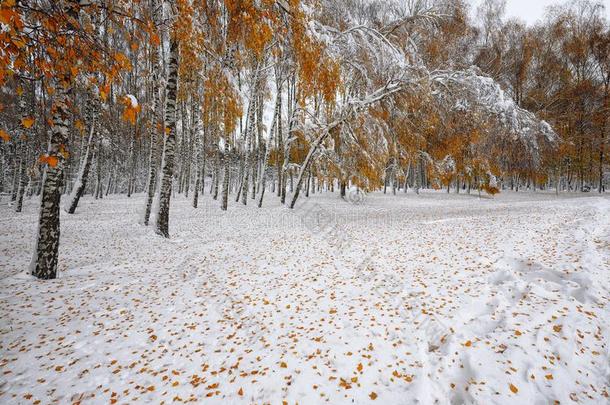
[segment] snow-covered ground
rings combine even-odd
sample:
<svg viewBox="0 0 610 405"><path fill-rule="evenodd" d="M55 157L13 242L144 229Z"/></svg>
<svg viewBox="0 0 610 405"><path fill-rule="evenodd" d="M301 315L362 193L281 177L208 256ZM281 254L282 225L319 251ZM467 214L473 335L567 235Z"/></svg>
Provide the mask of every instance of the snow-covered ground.
<svg viewBox="0 0 610 405"><path fill-rule="evenodd" d="M181 196L173 198L170 222L171 240L164 240L137 223L144 196L118 196L98 201L85 197L74 216L63 213L59 280L37 282L24 272L30 260L37 206L30 200L21 215L0 206L0 403L128 403L185 401L222 404L261 403L337 404L348 403L475 403L486 404L609 403L610 382L610 199L592 194L584 196L505 192L494 199L429 191L419 196L370 194L359 204L344 203L331 193L315 194L293 211L280 206L270 194L265 209L234 204L224 214L206 194L196 210Z"/></svg>

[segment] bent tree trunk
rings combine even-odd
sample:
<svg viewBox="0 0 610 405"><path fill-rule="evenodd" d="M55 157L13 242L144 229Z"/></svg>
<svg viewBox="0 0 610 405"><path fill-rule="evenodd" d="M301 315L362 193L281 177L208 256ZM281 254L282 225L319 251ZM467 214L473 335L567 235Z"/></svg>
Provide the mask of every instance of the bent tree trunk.
<svg viewBox="0 0 610 405"><path fill-rule="evenodd" d="M169 237L169 213L173 174L176 136L176 121L177 117L176 108L179 53L178 44L176 39L172 38L170 46L170 56L167 85L166 86L166 99L165 112L167 124L167 134L164 145L162 171L162 177L159 195L159 208L156 220L156 232L160 235L167 238Z"/></svg>
<svg viewBox="0 0 610 405"><path fill-rule="evenodd" d="M299 195L300 191L304 178L305 173L307 173L313 157L315 153L319 147L329 134L331 130L331 127L322 133L316 140L313 144L309 151L307 156L300 169L299 175L296 186L291 203L289 208L294 208Z"/></svg>
<svg viewBox="0 0 610 405"><path fill-rule="evenodd" d="M68 128L70 116L68 105L68 99L71 89L59 84L56 89L56 98L53 106L51 136L48 152L48 161L44 175L38 229L30 270L32 275L41 279L55 279L57 274L58 252L60 233L60 201L65 159L61 149L67 144L68 136ZM65 83L71 83L68 78Z"/></svg>
<svg viewBox="0 0 610 405"><path fill-rule="evenodd" d="M78 176L75 186L74 186L70 197L71 203L67 210L68 214L74 214L80 199L86 189L92 157L93 147L93 138L96 130L97 116L97 112L94 107L91 112L90 130L85 155Z"/></svg>

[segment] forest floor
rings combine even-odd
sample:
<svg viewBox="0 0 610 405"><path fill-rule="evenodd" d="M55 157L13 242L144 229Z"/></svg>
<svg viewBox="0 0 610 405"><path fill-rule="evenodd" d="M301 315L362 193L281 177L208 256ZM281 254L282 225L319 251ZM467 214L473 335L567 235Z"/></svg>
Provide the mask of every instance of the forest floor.
<svg viewBox="0 0 610 405"><path fill-rule="evenodd" d="M75 215L62 214L59 279L39 282L27 274L37 216L37 204L30 199L21 215L3 205L0 212L0 403L125 403L189 401L207 403L330 403L446 404L477 403L486 404L609 403L610 382L610 196L505 192L492 199L428 191L418 196L410 193L395 196L375 193L354 205L338 199L336 193L324 193L301 199L300 207L292 211L283 207L269 194L264 209L232 203L226 213L206 194L197 210L181 195L172 200L169 241L137 223L144 196L115 196L98 201L85 196Z"/></svg>

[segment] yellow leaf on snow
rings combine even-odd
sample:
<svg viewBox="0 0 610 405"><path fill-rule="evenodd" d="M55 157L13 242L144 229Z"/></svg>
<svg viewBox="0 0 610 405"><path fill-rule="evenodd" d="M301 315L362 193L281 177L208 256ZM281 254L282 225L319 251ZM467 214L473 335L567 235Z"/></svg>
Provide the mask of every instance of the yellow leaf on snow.
<svg viewBox="0 0 610 405"><path fill-rule="evenodd" d="M35 119L31 117L25 117L27 118L23 118L21 121L22 126L27 129L32 127L35 121Z"/></svg>

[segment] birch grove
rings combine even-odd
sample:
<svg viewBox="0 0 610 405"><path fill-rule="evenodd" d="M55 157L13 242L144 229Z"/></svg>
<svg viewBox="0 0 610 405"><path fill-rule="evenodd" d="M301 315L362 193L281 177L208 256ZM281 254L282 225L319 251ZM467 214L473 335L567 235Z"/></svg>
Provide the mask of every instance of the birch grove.
<svg viewBox="0 0 610 405"><path fill-rule="evenodd" d="M273 200L297 210L301 201L318 192L335 193L338 200L348 198L347 190L416 193L428 187L460 193L547 189L563 192L604 192L608 184L607 150L610 89L610 32L603 8L593 0L568 3L549 10L546 19L531 27L503 17L502 1L486 0L476 12L464 1L426 0L253 0L117 0L10 0L1 2L0 83L3 96L0 113L0 195L20 213L24 200L40 198L40 216L30 272L42 280L56 278L61 229L60 208L77 216L79 201L89 194L97 200L114 193L141 200L141 217L133 219L165 238L171 237L171 200L182 193L196 210L201 199L213 199L219 210L230 210L233 204L263 206Z"/></svg>

